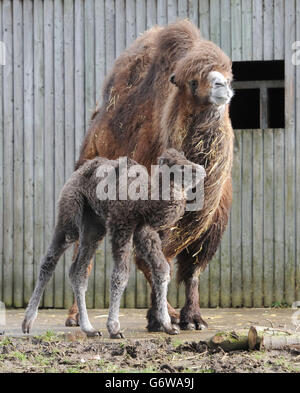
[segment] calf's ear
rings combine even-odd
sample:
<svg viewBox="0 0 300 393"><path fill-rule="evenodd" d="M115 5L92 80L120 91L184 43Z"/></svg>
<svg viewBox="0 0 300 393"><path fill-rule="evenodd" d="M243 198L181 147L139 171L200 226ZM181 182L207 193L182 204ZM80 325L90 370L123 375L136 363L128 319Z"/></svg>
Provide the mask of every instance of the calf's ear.
<svg viewBox="0 0 300 393"><path fill-rule="evenodd" d="M159 157L157 161L157 162L159 166L164 165L165 161L164 157Z"/></svg>

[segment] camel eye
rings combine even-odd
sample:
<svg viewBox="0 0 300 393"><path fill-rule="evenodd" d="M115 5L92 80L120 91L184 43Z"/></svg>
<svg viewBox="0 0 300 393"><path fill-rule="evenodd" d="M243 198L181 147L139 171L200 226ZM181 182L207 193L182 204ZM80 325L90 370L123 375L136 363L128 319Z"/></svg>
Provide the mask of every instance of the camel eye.
<svg viewBox="0 0 300 393"><path fill-rule="evenodd" d="M190 83L191 88L195 88L193 89L197 88L198 84L197 80L191 80Z"/></svg>
<svg viewBox="0 0 300 393"><path fill-rule="evenodd" d="M195 94L195 92L198 86L198 81L196 80L191 80L189 83L193 94Z"/></svg>

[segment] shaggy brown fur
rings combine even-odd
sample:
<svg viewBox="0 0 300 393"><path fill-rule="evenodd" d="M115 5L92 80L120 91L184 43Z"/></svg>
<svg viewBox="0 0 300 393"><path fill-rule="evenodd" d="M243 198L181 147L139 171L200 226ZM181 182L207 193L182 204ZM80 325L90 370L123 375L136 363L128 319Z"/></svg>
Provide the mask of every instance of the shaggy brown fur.
<svg viewBox="0 0 300 393"><path fill-rule="evenodd" d="M216 45L201 38L199 30L188 20L176 22L165 28L157 27L151 29L139 38L117 59L104 87L102 107L95 113L82 147L77 167L85 161L98 155L112 159L126 155L131 157L148 168L166 147L171 146L184 151L186 157L196 163L203 165L207 174L205 181L205 200L204 209L198 212L187 212L177 225L177 229L165 237L164 252L169 259L177 255L178 267L178 282L184 281L186 287L187 301L181 313L181 328L202 328L205 324L199 316L198 294L196 289L198 272L204 269L216 251L227 222L231 201L231 173L233 146L233 133L229 116L228 103L221 108L211 103L211 87L208 76L211 71L219 71L231 83L231 61ZM150 309L148 313L149 330L160 330ZM150 283L151 279L150 273L143 260L137 260L137 266L143 270ZM176 313L170 308L171 315L176 319Z"/></svg>

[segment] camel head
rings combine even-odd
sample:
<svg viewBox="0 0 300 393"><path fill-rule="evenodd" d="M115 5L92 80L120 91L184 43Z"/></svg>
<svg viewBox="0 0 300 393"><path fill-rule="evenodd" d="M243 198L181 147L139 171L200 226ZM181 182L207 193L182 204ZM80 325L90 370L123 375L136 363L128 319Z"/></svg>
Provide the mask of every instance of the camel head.
<svg viewBox="0 0 300 393"><path fill-rule="evenodd" d="M191 102L197 106L214 106L217 110L225 106L223 105L229 104L234 92L231 87L232 76L231 69L231 61L221 49L211 42L203 40L178 62L173 73L170 78L170 82L178 88L178 94L182 96L184 101Z"/></svg>

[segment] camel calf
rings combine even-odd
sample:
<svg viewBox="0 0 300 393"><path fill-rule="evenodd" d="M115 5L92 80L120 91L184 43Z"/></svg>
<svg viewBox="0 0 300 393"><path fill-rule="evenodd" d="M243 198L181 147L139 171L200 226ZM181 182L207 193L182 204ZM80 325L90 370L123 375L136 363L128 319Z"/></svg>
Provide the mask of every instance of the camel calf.
<svg viewBox="0 0 300 393"><path fill-rule="evenodd" d="M59 258L70 245L79 239L79 249L75 260L70 269L69 275L79 309L80 328L89 336L101 335L90 323L86 309L85 296L88 282L87 268L99 244L109 229L111 237L114 265L111 281L110 305L107 326L111 338L120 338L124 335L120 332L119 314L120 300L128 281L130 266L130 253L133 245L137 255L145 260L151 270L156 296L155 304L157 317L166 333L175 334L179 332L176 325L172 325L167 306L167 288L170 276L170 267L162 251L161 240L158 231L172 226L184 215L189 191L198 185L204 176L202 167L187 160L183 154L174 149L168 149L158 160L158 166L154 166L154 172L149 180L146 168L125 157L114 161L99 157L85 162L70 178L65 185L60 195L58 218L51 243L42 261L38 280L33 294L28 305L22 327L23 333L29 333L37 314L38 305L46 285L53 273ZM172 169L173 177L169 175L169 196L164 195L166 188L162 182L163 168ZM187 183L182 176L188 165L192 171ZM121 159L126 160L126 169L121 166ZM131 179L133 173L136 179ZM154 182L155 176L158 181Z"/></svg>

